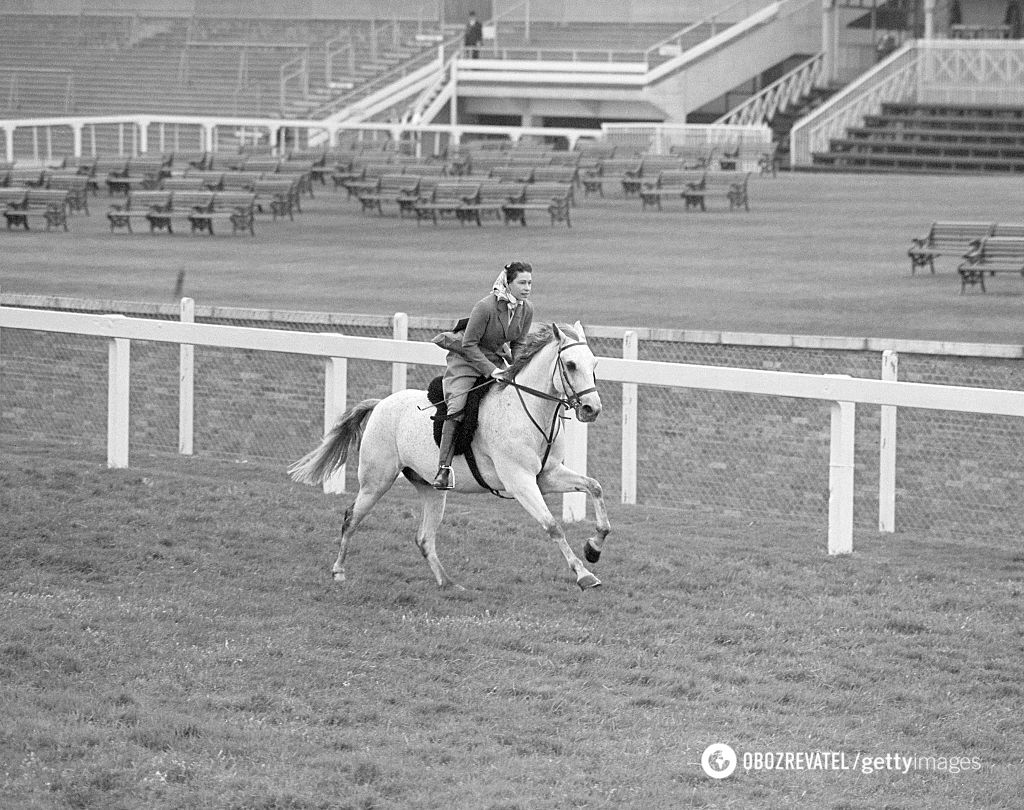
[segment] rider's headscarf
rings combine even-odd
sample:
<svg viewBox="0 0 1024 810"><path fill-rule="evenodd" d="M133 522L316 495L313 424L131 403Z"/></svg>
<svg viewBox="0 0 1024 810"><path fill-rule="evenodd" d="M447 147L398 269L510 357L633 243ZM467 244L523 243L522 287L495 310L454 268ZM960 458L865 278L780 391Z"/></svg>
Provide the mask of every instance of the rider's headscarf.
<svg viewBox="0 0 1024 810"><path fill-rule="evenodd" d="M517 264L521 271L532 272L532 268L529 264L516 262L508 264L499 274L492 286L492 294L500 301L507 303L509 308L509 314L510 320L520 302L508 289L508 284L507 271Z"/></svg>

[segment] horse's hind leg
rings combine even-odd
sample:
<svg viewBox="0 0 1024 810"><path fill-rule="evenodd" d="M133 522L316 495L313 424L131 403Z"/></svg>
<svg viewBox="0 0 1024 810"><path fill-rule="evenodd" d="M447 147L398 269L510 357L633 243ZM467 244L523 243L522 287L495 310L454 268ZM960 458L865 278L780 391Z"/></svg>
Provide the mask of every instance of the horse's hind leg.
<svg viewBox="0 0 1024 810"><path fill-rule="evenodd" d="M353 504L346 510L343 523L339 554L332 568L333 579L337 582L345 581L344 561L347 554L348 545L358 526L373 507L390 488L394 482L394 478L387 479L376 477L371 480L361 481L359 491Z"/></svg>
<svg viewBox="0 0 1024 810"><path fill-rule="evenodd" d="M422 479L416 480L410 478L421 499L422 513L421 523L416 538L416 545L429 564L439 586L443 588L452 587L461 588L447 574L436 553L436 542L437 532L443 518L446 502L446 492L436 490Z"/></svg>
<svg viewBox="0 0 1024 810"><path fill-rule="evenodd" d="M597 480L576 472L562 464L543 474L538 478L538 486L543 494L574 492L588 492L594 505L596 524L595 534L585 542L583 552L588 563L595 563L599 560L604 540L612 529L603 497L603 489Z"/></svg>

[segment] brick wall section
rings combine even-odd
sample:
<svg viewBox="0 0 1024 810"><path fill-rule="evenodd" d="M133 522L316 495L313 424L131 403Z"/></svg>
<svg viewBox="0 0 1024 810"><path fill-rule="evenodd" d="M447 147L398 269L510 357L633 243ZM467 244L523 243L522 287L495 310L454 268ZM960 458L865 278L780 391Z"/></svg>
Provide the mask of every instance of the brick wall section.
<svg viewBox="0 0 1024 810"><path fill-rule="evenodd" d="M753 523L791 519L826 526L828 497L829 405L787 398L645 386L640 389L639 504L748 518ZM897 528L926 529L940 535L1019 533L1024 517L1020 494L1024 480L1024 423L1014 418L900 409L897 445ZM312 448L322 433L323 361L305 356L196 347L195 455L234 459L281 469ZM1 438L67 442L104 451L106 429L107 348L103 339L6 329L0 337ZM879 349L799 348L768 338L737 337L733 343L696 338L640 340L640 359L759 369L878 378L882 361ZM132 348L131 454L156 454L177 452L177 346L136 341ZM900 352L900 380L1013 389L1024 389L1024 363L1014 357L964 356L965 347L954 347L950 354L922 353L928 346ZM197 321L309 331L334 331L370 337L391 337L390 318L197 308ZM621 387L606 383L600 386L605 412L590 428L589 472L601 481L612 504L620 497ZM859 528L874 529L877 519L879 408L860 405L857 415L855 521ZM119 311L137 317L177 318L177 307L55 300L45 302L4 295L7 304L101 312ZM390 392L390 365L381 362L349 361L349 403ZM594 328L590 340L597 355L622 356L616 330ZM410 340L426 340L449 323L444 319L411 318ZM437 369L413 366L408 373L409 386L423 388Z"/></svg>

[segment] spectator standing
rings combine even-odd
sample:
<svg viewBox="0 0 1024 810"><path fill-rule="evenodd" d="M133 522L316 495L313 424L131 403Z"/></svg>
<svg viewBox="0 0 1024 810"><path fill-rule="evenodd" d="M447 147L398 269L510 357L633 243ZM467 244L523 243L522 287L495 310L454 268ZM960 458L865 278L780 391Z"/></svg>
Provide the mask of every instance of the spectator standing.
<svg viewBox="0 0 1024 810"><path fill-rule="evenodd" d="M482 24L473 10L469 12L464 34L464 46L468 51L470 57L475 59L479 57L480 45L483 39L483 33Z"/></svg>

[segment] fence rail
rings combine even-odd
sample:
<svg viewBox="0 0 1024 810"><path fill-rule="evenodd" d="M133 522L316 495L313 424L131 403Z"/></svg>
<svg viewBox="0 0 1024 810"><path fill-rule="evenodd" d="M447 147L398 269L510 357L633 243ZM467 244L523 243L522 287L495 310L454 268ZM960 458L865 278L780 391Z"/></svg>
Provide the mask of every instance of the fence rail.
<svg viewBox="0 0 1024 810"><path fill-rule="evenodd" d="M1024 418L1024 391L1006 390L751 369L638 360L636 333L624 332L621 357L601 357L601 381L621 384L622 409L621 442L622 498L629 503L636 479L638 422L637 395L638 386L741 393L750 396L793 398L830 403L828 549L830 554L851 553L853 531L856 404L878 405L883 407L880 486L891 490L879 493L880 529L892 531L891 505L894 500L895 429L894 408L901 407ZM331 424L344 407L348 388L346 378L349 360L372 360L392 365L391 389L405 388L407 364L442 366L445 354L431 343L406 340L409 320L402 314L394 319L394 339L195 323L193 303L184 299L180 321L170 321L0 306L0 327L7 329L63 333L101 338L107 343L108 369L107 404L107 464L112 467L128 466L131 383L130 361L132 341L167 343L182 347L179 369L179 433L190 432L193 421L191 398L194 357L190 347L199 346L314 356L324 359L324 426ZM587 453L586 426L572 421L577 457L568 462L585 471ZM579 500L569 495L562 509L567 518L582 517ZM886 354L884 376L895 377L895 355ZM179 451L192 450L192 436L179 435Z"/></svg>

